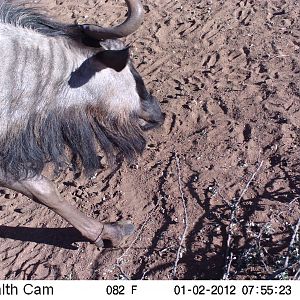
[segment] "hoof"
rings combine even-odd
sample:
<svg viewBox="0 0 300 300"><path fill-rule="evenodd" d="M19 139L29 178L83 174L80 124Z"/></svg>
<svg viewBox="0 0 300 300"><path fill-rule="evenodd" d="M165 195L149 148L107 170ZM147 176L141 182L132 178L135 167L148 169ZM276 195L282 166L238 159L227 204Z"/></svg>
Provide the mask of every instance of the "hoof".
<svg viewBox="0 0 300 300"><path fill-rule="evenodd" d="M104 243L101 237L100 237L93 243L95 244L97 248L102 249L100 248L104 248Z"/></svg>
<svg viewBox="0 0 300 300"><path fill-rule="evenodd" d="M103 248L104 246L104 241L108 241L111 243L112 247L115 247L119 245L123 242L125 238L129 236L133 233L135 229L134 225L129 222L131 221L120 221L118 222L112 223L108 223L104 224L104 227L102 233L99 237L94 243L98 248Z"/></svg>

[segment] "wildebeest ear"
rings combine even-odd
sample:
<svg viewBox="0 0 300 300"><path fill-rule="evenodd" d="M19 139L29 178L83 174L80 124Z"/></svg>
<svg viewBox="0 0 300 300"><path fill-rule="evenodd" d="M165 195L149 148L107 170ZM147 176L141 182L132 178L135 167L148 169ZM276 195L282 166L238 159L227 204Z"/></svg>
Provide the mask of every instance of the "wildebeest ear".
<svg viewBox="0 0 300 300"><path fill-rule="evenodd" d="M117 71L118 72L122 71L126 66L129 60L130 56L129 51L129 47L126 48L121 50L106 50L98 53L94 58L98 61L105 65L105 66L113 69Z"/></svg>

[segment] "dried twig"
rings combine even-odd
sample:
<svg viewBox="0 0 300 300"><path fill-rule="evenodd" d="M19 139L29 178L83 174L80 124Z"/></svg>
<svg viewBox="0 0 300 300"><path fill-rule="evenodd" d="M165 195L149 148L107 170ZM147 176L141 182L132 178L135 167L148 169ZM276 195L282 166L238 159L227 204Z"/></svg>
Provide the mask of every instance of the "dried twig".
<svg viewBox="0 0 300 300"><path fill-rule="evenodd" d="M287 268L289 263L289 257L296 238L296 236L299 230L300 224L300 218L299 218L297 223L294 229L294 231L288 248L288 252L285 260L284 267Z"/></svg>
<svg viewBox="0 0 300 300"><path fill-rule="evenodd" d="M114 267L118 269L120 274L123 278L123 280L131 280L131 279L123 270L121 265L117 264L115 264Z"/></svg>
<svg viewBox="0 0 300 300"><path fill-rule="evenodd" d="M267 228L270 226L271 222L268 222L262 226L260 230L259 234L257 238L258 239L257 244L258 252L261 253L259 252L263 251L263 249L261 245L262 237L262 236ZM266 263L265 262L263 256L261 260L261 261L264 267L265 271L269 274L270 274L270 270Z"/></svg>
<svg viewBox="0 0 300 300"><path fill-rule="evenodd" d="M188 216L187 207L183 191L181 175L180 162L180 160L178 156L176 151L174 149L174 153L176 162L177 171L178 175L178 181L179 187L182 203L184 210L184 222L185 226L184 231L181 237L180 244L178 249L174 266L173 271L173 278L177 277L176 276L178 264L182 251L183 244L185 240L188 230L189 223L188 222Z"/></svg>
<svg viewBox="0 0 300 300"><path fill-rule="evenodd" d="M228 227L228 234L226 248L225 265L224 269L223 280L227 280L229 276L232 261L233 257L231 251L232 235L234 223L234 221L236 218L236 213L240 203L243 197L249 188L250 185L260 170L264 162L262 160L254 173L253 173L251 177L248 181L245 187L242 191L238 199L233 203L230 221L230 223Z"/></svg>
<svg viewBox="0 0 300 300"><path fill-rule="evenodd" d="M295 274L293 278L293 280L299 280L300 278L300 267L297 272ZM300 264L300 261L299 262Z"/></svg>
<svg viewBox="0 0 300 300"><path fill-rule="evenodd" d="M284 266L277 270L272 274L270 276L268 279L273 279L278 275L285 271L291 267L289 264L290 255L292 251L293 246L296 238L296 236L299 230L300 224L300 218L299 218L297 223L294 229L293 233L288 249L284 264ZM296 273L297 274L299 271Z"/></svg>
<svg viewBox="0 0 300 300"><path fill-rule="evenodd" d="M241 194L236 203L237 203L238 206L240 202L244 195L247 191L248 190L250 185L260 170L264 162L262 160L261 162L254 173L253 173L251 177L247 183L244 189Z"/></svg>
<svg viewBox="0 0 300 300"><path fill-rule="evenodd" d="M233 254L234 253L230 252L227 264L227 266L226 279L228 279L230 269L232 264L233 258Z"/></svg>

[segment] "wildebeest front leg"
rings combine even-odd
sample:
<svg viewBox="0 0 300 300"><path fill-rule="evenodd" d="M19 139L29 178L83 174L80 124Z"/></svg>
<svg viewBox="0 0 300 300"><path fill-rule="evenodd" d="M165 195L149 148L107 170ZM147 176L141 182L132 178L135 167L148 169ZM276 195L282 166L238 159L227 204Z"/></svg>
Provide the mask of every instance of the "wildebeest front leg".
<svg viewBox="0 0 300 300"><path fill-rule="evenodd" d="M1 185L21 193L36 201L37 201L45 205L65 219L78 230L80 231L82 235L94 243L99 247L103 247L103 240L110 240L114 246L120 243L124 238L126 236L132 233L134 228L132 224L119 222L113 223L102 223L84 215L84 214L68 203L63 199L55 186L50 180L42 176L32 178L20 181L4 180L0 179L0 185Z"/></svg>

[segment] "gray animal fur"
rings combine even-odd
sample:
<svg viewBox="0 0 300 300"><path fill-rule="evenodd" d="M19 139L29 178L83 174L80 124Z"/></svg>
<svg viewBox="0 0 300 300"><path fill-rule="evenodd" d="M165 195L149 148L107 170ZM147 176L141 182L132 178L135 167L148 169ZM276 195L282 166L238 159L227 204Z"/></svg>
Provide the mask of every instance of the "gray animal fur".
<svg viewBox="0 0 300 300"><path fill-rule="evenodd" d="M114 160L116 153L121 151L125 157L132 161L144 149L145 141L138 118L147 114L147 121L160 124L163 118L157 101L148 94L138 73L134 72L130 60L119 73L97 59L97 55L106 50L124 50L124 44L118 40L103 42L103 46L91 47L81 42L83 35L74 25L68 26L50 20L31 10L11 5L5 2L0 6L0 49L1 57L0 80L0 172L17 180L38 175L42 172L46 164L50 162L54 164L58 172L74 161L77 167L83 167L88 175L93 174L100 166L97 150L98 144L102 147L110 162Z"/></svg>

